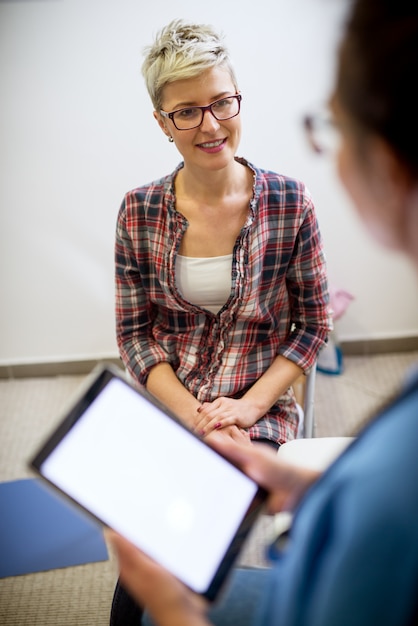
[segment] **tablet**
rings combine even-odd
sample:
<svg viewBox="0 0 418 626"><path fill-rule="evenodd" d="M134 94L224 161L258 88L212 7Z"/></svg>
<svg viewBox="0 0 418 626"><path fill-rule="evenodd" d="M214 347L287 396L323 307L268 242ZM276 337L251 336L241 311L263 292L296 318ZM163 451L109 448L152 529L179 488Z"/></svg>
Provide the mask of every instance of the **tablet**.
<svg viewBox="0 0 418 626"><path fill-rule="evenodd" d="M266 492L250 478L186 427L166 408L146 392L133 386L119 368L104 363L95 369L54 431L29 463L38 474L104 525L117 531L166 568L193 590L211 600L216 598L266 498Z"/></svg>

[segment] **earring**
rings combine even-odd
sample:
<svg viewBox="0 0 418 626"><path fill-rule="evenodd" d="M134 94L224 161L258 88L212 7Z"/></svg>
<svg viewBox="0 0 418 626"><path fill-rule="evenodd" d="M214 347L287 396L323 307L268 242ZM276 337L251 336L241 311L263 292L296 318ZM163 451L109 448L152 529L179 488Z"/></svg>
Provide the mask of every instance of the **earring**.
<svg viewBox="0 0 418 626"><path fill-rule="evenodd" d="M168 140L171 144L172 143L174 142L174 139L170 136L169 135Z"/></svg>

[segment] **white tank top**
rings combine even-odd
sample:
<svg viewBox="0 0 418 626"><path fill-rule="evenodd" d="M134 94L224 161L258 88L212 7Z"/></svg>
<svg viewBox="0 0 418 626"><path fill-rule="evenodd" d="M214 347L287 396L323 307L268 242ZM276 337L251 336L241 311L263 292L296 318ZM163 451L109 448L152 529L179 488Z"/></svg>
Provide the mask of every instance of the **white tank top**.
<svg viewBox="0 0 418 626"><path fill-rule="evenodd" d="M223 256L204 258L186 257L181 255L177 255L176 264L176 284L179 291L186 300L202 308L207 309L216 314L222 307L230 296L231 288L232 254Z"/></svg>

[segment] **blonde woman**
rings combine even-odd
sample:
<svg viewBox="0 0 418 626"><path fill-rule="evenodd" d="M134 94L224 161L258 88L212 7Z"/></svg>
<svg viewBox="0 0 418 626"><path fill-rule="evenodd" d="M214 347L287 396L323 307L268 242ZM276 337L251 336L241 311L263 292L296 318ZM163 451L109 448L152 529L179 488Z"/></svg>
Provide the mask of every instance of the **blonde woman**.
<svg viewBox="0 0 418 626"><path fill-rule="evenodd" d="M264 441L275 447L297 435L298 415L291 387L296 378L310 370L330 331L326 268L321 237L311 197L302 182L262 169L237 156L241 134L240 108L245 104L223 39L211 26L175 20L162 29L146 52L142 70L154 109L154 118L183 159L173 173L127 193L118 216L116 240L116 315L117 337L121 358L132 377L172 410L192 429L205 438L216 432L239 441ZM261 107L260 124L265 112Z"/></svg>

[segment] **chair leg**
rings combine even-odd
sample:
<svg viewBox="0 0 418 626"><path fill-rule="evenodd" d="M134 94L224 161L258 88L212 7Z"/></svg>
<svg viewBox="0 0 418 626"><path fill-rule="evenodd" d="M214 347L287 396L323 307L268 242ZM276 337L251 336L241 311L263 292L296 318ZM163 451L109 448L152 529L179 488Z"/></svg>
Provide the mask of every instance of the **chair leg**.
<svg viewBox="0 0 418 626"><path fill-rule="evenodd" d="M304 410L304 438L311 438L315 437L314 407L314 400L316 376L316 362L307 376L306 381L305 397Z"/></svg>

